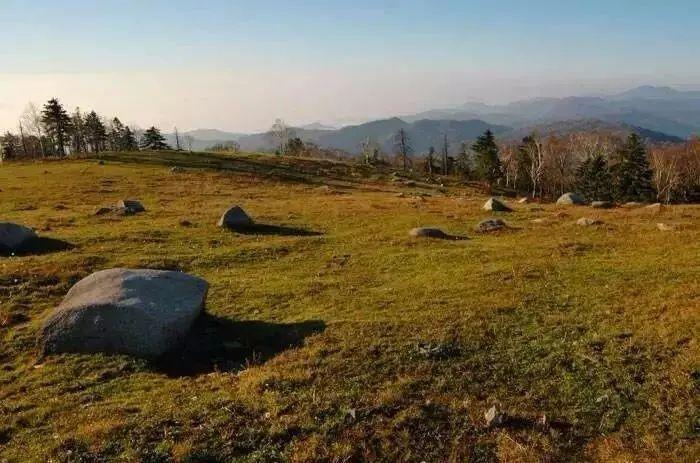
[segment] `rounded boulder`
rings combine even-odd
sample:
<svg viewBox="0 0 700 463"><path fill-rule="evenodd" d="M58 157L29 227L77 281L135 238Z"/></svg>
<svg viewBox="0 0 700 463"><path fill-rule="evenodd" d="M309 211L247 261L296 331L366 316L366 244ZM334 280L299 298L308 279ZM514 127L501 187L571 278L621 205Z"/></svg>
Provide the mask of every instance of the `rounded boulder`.
<svg viewBox="0 0 700 463"><path fill-rule="evenodd" d="M70 289L62 302L45 320L41 330L39 342L44 354L71 352L91 353L126 354L141 357L157 357L174 348L183 340L195 320L203 311L209 286L205 280L180 272L145 269L130 269L116 268L97 272L81 280Z"/></svg>

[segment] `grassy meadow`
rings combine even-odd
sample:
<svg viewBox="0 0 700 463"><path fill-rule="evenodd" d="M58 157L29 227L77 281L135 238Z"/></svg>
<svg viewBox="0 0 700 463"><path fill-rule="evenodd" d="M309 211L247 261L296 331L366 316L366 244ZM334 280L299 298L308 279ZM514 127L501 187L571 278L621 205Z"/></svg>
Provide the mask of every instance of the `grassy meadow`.
<svg viewBox="0 0 700 463"><path fill-rule="evenodd" d="M0 258L0 461L253 462L283 461L528 462L693 462L700 458L700 205L669 206L656 213L641 209L599 209L511 203L516 212L498 215L512 227L507 232L475 234L476 223L492 215L480 209L487 197L464 185L410 187L390 181L390 173L337 162L264 157L173 154L107 154L103 165L93 160L0 165L0 219L29 225L51 241L35 253ZM142 267L181 270L204 278L211 283L206 311L181 350L157 361L101 355L63 355L38 358L36 336L42 320L75 282L93 272L110 267ZM215 226L220 214L230 205L241 205L261 227L249 233L231 233ZM95 216L95 210L124 198L140 198L148 212L129 217ZM431 224L468 240L421 240L408 237L410 228ZM483 413L494 404L506 415L502 426L486 427ZM602 219L604 225L584 227L575 224L581 216ZM675 225L675 231L658 231L658 222Z"/></svg>

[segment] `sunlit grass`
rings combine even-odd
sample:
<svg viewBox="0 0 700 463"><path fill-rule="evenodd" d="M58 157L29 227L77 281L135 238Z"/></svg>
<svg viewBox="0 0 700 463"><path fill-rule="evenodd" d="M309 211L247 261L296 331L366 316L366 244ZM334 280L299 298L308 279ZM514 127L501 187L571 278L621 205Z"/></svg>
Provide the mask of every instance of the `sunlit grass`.
<svg viewBox="0 0 700 463"><path fill-rule="evenodd" d="M675 205L656 215L640 210L544 207L540 212L525 204L504 217L513 230L489 235L474 234L473 227L489 215L479 208L487 198L453 185L445 194L433 189L424 201L394 196L396 192L413 190L377 180L377 173L340 163L256 156L199 156L173 154L107 155L105 166L89 160L0 166L0 218L35 227L41 235L70 242L76 248L42 255L0 258L0 359L0 456L11 461L78 460L213 461L398 461L692 461L698 454L700 355L697 339L700 315L700 207ZM126 357L63 355L37 361L35 338L42 319L76 281L94 271L117 266L179 269L203 277L211 283L207 312L219 322L215 331L201 331L202 341L222 348L190 374ZM230 205L239 204L258 222L321 234L235 234L216 228L218 216ZM146 214L118 218L93 215L97 207L136 197L148 208ZM436 225L449 233L471 237L464 241L421 241L408 238L410 227ZM496 403L513 419L509 427L487 429L482 412ZM457 348L444 358L425 358L416 351L417 342L443 343ZM603 219L604 226L582 227L574 223L583 216ZM658 232L657 222L681 225L679 231ZM199 356L184 356L185 362L204 362ZM172 173L170 165L186 166L185 172ZM332 191L317 188L323 182L332 184ZM548 425L535 425L544 413Z"/></svg>

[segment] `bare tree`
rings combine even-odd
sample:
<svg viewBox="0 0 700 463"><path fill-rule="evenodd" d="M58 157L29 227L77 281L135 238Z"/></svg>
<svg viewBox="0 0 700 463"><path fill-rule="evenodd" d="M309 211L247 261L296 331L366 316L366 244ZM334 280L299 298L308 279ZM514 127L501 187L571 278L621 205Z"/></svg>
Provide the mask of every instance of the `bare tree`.
<svg viewBox="0 0 700 463"><path fill-rule="evenodd" d="M363 162L366 164L371 165L377 162L379 158L380 150L378 145L371 137L367 137L361 144L361 150L363 158Z"/></svg>
<svg viewBox="0 0 700 463"><path fill-rule="evenodd" d="M268 133L275 141L277 148L279 154L285 154L288 142L290 139L295 137L295 131L290 127L281 119L276 119L274 123L270 129Z"/></svg>
<svg viewBox="0 0 700 463"><path fill-rule="evenodd" d="M408 165L409 161L409 157L412 152L412 148L410 142L410 140L405 130L402 128L397 131L394 137L394 145L397 151L399 157L401 158L403 166L403 171L407 170Z"/></svg>
<svg viewBox="0 0 700 463"><path fill-rule="evenodd" d="M442 170L444 175L449 175L448 157L449 153L449 144L447 136L447 133L443 133L442 158Z"/></svg>
<svg viewBox="0 0 700 463"><path fill-rule="evenodd" d="M192 147L195 140L195 139L192 135L188 134L187 133L184 137L185 143L187 144L189 152L192 152Z"/></svg>
<svg viewBox="0 0 700 463"><path fill-rule="evenodd" d="M45 157L44 134L44 129L41 120L41 115L38 108L33 102L28 103L20 117L20 123L29 136L34 136L38 139L40 147L40 152L42 157Z"/></svg>
<svg viewBox="0 0 700 463"><path fill-rule="evenodd" d="M176 141L176 149L177 151L181 151L182 150L180 142L180 138L178 128L176 127L174 127L174 133Z"/></svg>

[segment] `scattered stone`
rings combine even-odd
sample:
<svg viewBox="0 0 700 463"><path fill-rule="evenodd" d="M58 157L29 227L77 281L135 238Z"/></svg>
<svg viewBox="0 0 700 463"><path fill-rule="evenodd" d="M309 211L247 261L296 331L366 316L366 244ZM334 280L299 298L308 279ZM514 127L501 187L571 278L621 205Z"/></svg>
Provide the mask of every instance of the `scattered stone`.
<svg viewBox="0 0 700 463"><path fill-rule="evenodd" d="M532 220L533 223L541 224L546 223L546 219L542 218L537 218Z"/></svg>
<svg viewBox="0 0 700 463"><path fill-rule="evenodd" d="M613 206L611 202L607 201L595 201L591 202L591 208L606 209L610 208Z"/></svg>
<svg viewBox="0 0 700 463"><path fill-rule="evenodd" d="M483 205L483 210L497 212L512 212L512 209L510 208L504 203L493 197L492 197Z"/></svg>
<svg viewBox="0 0 700 463"><path fill-rule="evenodd" d="M566 193L559 197L556 203L558 205L585 205L585 199L579 195L575 193Z"/></svg>
<svg viewBox="0 0 700 463"><path fill-rule="evenodd" d="M140 201L136 200L126 199L119 201L116 205L116 209L125 211L127 215L145 212L146 210Z"/></svg>
<svg viewBox="0 0 700 463"><path fill-rule="evenodd" d="M95 211L95 215L99 216L108 214L114 211L114 208L110 207L100 207Z"/></svg>
<svg viewBox="0 0 700 463"><path fill-rule="evenodd" d="M179 225L184 227L188 227L192 226L192 222L191 222L188 220L184 219L179 221Z"/></svg>
<svg viewBox="0 0 700 463"><path fill-rule="evenodd" d="M675 226L663 223L657 223L657 229L661 231L667 232L668 231L675 231L676 229L676 227Z"/></svg>
<svg viewBox="0 0 700 463"><path fill-rule="evenodd" d="M404 198L406 197L405 193L401 192L402 193L398 193L394 196L400 198Z"/></svg>
<svg viewBox="0 0 700 463"><path fill-rule="evenodd" d="M240 206L233 206L223 213L218 223L219 227L225 228L233 230L245 228L252 226L253 222L252 220Z"/></svg>
<svg viewBox="0 0 700 463"><path fill-rule="evenodd" d="M43 324L40 336L40 344L44 354L70 352L124 354L145 357L156 357L174 348L186 335L194 321L203 310L209 285L205 280L179 272L144 269L131 269L115 268L94 273L80 281L69 290L63 301L48 317Z"/></svg>
<svg viewBox="0 0 700 463"><path fill-rule="evenodd" d="M663 207L661 203L656 203L644 207L645 211L653 214L657 214L661 212L663 209Z"/></svg>
<svg viewBox="0 0 700 463"><path fill-rule="evenodd" d="M528 197L524 197L518 200L519 205L520 204L525 204L529 203L530 199Z"/></svg>
<svg viewBox="0 0 700 463"><path fill-rule="evenodd" d="M485 233L496 232L502 230L507 227L506 223L500 219L488 219L479 223L476 228L476 232L481 233Z"/></svg>
<svg viewBox="0 0 700 463"><path fill-rule="evenodd" d="M9 222L0 222L0 249L12 252L16 251L26 244L30 241L38 238L37 234L32 229L25 226Z"/></svg>
<svg viewBox="0 0 700 463"><path fill-rule="evenodd" d="M459 353L459 349L458 346L451 342L442 342L436 343L420 342L415 345L415 351L419 356L431 359L443 359L453 357Z"/></svg>
<svg viewBox="0 0 700 463"><path fill-rule="evenodd" d="M643 204L639 202L637 202L631 201L633 202L628 202L622 205L622 207L627 208L639 208L643 206Z"/></svg>
<svg viewBox="0 0 700 463"><path fill-rule="evenodd" d="M449 238L449 235L437 228L423 227L418 227L410 230L409 234L411 237L422 238L428 238L445 239Z"/></svg>
<svg viewBox="0 0 700 463"><path fill-rule="evenodd" d="M484 413L485 422L488 427L493 427L498 426L502 424L504 420L504 416L498 409L495 405L488 410Z"/></svg>
<svg viewBox="0 0 700 463"><path fill-rule="evenodd" d="M417 182L410 180L408 181L403 182L403 185L407 187L415 187Z"/></svg>
<svg viewBox="0 0 700 463"><path fill-rule="evenodd" d="M182 167L178 166L174 166L170 168L170 171L173 173L180 173L184 171L184 170Z"/></svg>
<svg viewBox="0 0 700 463"><path fill-rule="evenodd" d="M584 217L577 220L577 225L582 226L587 226L600 225L604 223L601 220L589 218Z"/></svg>

